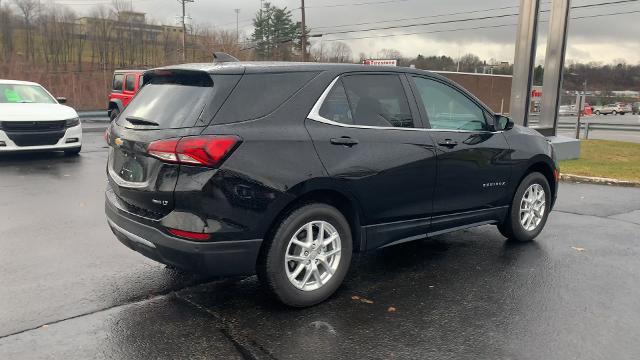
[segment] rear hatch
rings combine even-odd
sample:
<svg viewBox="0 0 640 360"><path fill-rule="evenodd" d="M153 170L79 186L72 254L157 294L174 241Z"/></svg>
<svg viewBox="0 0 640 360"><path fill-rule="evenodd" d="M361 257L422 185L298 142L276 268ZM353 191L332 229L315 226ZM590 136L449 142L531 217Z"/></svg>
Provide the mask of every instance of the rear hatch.
<svg viewBox="0 0 640 360"><path fill-rule="evenodd" d="M174 192L180 169L178 162L163 158L161 153L150 151L150 147L165 146L172 143L177 143L180 139L199 135L215 114L223 101L239 80L240 75L225 75L213 76L203 71L161 69L145 73L145 83L143 87L107 131L107 140L109 144L108 175L110 184L121 205L137 215L153 219L160 219L174 209Z"/></svg>

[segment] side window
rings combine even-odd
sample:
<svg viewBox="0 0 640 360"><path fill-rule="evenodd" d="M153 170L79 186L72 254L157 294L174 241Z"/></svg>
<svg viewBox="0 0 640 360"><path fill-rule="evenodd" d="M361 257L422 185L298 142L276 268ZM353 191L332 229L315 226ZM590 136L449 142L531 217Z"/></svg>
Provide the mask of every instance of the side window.
<svg viewBox="0 0 640 360"><path fill-rule="evenodd" d="M126 76L125 89L127 91L134 91L135 89L135 75L128 75Z"/></svg>
<svg viewBox="0 0 640 360"><path fill-rule="evenodd" d="M326 119L345 124L353 124L353 120L352 115L346 93L342 81L337 81L326 97L319 111L319 115Z"/></svg>
<svg viewBox="0 0 640 360"><path fill-rule="evenodd" d="M144 84L144 80L143 76L140 76L138 82L139 82L138 85L138 90L142 88Z"/></svg>
<svg viewBox="0 0 640 360"><path fill-rule="evenodd" d="M287 72L283 73L267 73L245 74L235 88L216 116L217 123L229 123L259 118L267 115L273 112L316 76L317 72Z"/></svg>
<svg viewBox="0 0 640 360"><path fill-rule="evenodd" d="M359 125L387 127L400 127L411 128L415 127L405 92L400 79L398 75L374 74L368 74L366 75L348 75L343 78L343 82L349 102L354 124Z"/></svg>
<svg viewBox="0 0 640 360"><path fill-rule="evenodd" d="M437 81L420 77L413 77L417 90L427 112L430 124L433 129L482 131L488 130L484 110L477 105L463 94L451 87Z"/></svg>
<svg viewBox="0 0 640 360"><path fill-rule="evenodd" d="M120 74L116 74L113 78L113 82L112 87L114 91L122 91L123 87L124 75Z"/></svg>

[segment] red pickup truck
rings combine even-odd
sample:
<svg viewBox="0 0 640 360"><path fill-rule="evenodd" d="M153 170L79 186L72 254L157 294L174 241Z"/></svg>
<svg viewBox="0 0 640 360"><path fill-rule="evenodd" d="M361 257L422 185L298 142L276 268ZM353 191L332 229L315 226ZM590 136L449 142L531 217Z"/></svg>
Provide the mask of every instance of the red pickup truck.
<svg viewBox="0 0 640 360"><path fill-rule="evenodd" d="M116 70L114 73L112 83L112 89L109 95L108 108L109 119L114 120L128 104L143 84L143 72L146 70Z"/></svg>

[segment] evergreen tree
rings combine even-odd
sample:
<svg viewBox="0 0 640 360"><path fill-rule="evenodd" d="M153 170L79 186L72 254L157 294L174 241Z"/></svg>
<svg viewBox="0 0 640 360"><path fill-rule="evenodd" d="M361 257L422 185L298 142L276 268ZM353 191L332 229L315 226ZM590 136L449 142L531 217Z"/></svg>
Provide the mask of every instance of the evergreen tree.
<svg viewBox="0 0 640 360"><path fill-rule="evenodd" d="M291 11L285 7L281 8L274 6L269 3L264 3L263 8L257 12L253 22L254 30L252 37L255 44L255 49L256 55L259 59L282 60L291 60L300 54L300 28L299 23L295 23L292 19Z"/></svg>

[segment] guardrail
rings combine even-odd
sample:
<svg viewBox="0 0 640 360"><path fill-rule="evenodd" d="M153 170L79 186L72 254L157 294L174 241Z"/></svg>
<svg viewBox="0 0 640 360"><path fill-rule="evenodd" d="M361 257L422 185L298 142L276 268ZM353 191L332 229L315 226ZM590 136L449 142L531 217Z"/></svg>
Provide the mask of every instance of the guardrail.
<svg viewBox="0 0 640 360"><path fill-rule="evenodd" d="M628 124L605 123L599 122L591 122L587 121L581 123L581 130L589 131L590 130L603 130L626 131L640 131L640 125ZM559 129L575 129L577 125L568 123L561 123L557 125Z"/></svg>
<svg viewBox="0 0 640 360"><path fill-rule="evenodd" d="M95 111L77 111L78 114L81 119L85 120L90 119L90 120L105 121L109 121L108 115L106 110L97 110Z"/></svg>

